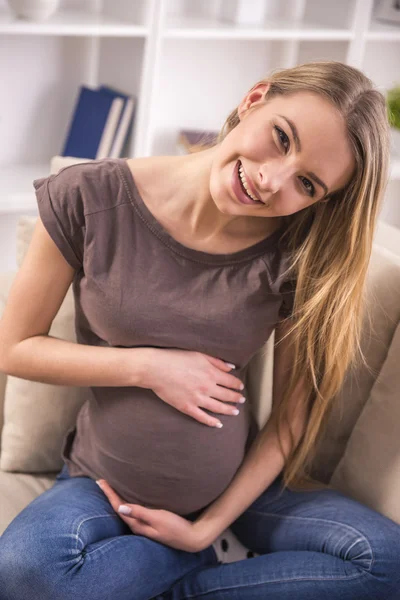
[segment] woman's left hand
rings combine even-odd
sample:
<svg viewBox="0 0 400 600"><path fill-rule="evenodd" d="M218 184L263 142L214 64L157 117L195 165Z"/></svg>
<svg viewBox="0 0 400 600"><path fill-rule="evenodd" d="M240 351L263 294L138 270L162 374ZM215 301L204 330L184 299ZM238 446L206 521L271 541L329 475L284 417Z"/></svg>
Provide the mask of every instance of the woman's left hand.
<svg viewBox="0 0 400 600"><path fill-rule="evenodd" d="M141 535L150 538L173 548L190 552L197 552L207 547L209 544L205 542L205 537L196 524L174 513L161 509L150 509L137 504L130 504L123 501L122 499L104 479L99 479L98 484L110 502L113 508L134 534ZM123 514L117 510L122 505L127 506L131 511L130 515Z"/></svg>

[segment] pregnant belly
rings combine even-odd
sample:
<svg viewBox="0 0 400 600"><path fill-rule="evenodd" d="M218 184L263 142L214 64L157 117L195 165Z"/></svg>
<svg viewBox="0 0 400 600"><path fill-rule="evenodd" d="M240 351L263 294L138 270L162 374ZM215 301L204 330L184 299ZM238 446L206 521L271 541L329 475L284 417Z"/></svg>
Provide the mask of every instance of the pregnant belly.
<svg viewBox="0 0 400 600"><path fill-rule="evenodd" d="M210 427L182 413L164 402L151 390L140 388L122 388L117 398L109 398L105 388L94 388L95 401L90 401L84 420L80 425L88 430L83 434L82 430L79 437L90 442L89 456L85 459L88 464L92 460L91 468L110 483L125 501L142 504L151 508L163 508L182 515L202 509L215 500L229 484L244 458L251 420L248 404L238 406L240 414L236 416L217 415L223 424L222 428Z"/></svg>

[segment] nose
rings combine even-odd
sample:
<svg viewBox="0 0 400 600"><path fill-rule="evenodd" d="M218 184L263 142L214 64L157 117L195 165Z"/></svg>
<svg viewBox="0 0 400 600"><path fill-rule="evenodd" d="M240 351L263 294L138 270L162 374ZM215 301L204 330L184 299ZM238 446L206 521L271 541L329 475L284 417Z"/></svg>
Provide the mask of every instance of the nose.
<svg viewBox="0 0 400 600"><path fill-rule="evenodd" d="M277 193L285 184L285 182L289 179L293 172L293 166L272 160L262 164L259 169L258 174L258 186L260 191L269 192L273 194Z"/></svg>

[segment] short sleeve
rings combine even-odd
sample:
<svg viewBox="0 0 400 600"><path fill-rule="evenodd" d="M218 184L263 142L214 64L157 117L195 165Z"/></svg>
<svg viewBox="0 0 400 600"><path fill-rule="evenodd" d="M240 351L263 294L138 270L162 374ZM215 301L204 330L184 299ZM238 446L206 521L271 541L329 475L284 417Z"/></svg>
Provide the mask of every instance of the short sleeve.
<svg viewBox="0 0 400 600"><path fill-rule="evenodd" d="M296 280L290 279L283 282L281 286L280 290L282 301L278 314L280 319L284 319L288 318L292 316L296 287Z"/></svg>
<svg viewBox="0 0 400 600"><path fill-rule="evenodd" d="M47 231L69 264L76 270L81 270L83 263L83 252L85 228L85 222L84 209L77 171L77 169L67 167L47 177L36 179L33 182L36 194L38 208L40 217Z"/></svg>

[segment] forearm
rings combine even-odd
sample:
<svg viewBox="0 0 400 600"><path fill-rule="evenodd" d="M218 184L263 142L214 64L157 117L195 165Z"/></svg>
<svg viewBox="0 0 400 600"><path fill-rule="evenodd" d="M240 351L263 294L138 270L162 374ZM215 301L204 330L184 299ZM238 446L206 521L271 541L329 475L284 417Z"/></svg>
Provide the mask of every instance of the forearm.
<svg viewBox="0 0 400 600"><path fill-rule="evenodd" d="M230 485L217 500L204 511L195 523L204 535L204 547L208 546L266 490L284 468L285 460L280 448L276 429L271 418L267 423L254 442ZM289 431L284 427L282 434L282 444L286 453L290 447ZM294 429L294 441L296 445L303 430L304 425L299 423ZM262 433L263 439L259 447L257 442Z"/></svg>
<svg viewBox="0 0 400 600"><path fill-rule="evenodd" d="M122 348L100 347L80 344L45 335L38 335L24 340L15 345L8 353L0 369L6 373L24 379L52 384L76 386L141 386L146 369L151 365L152 348Z"/></svg>

